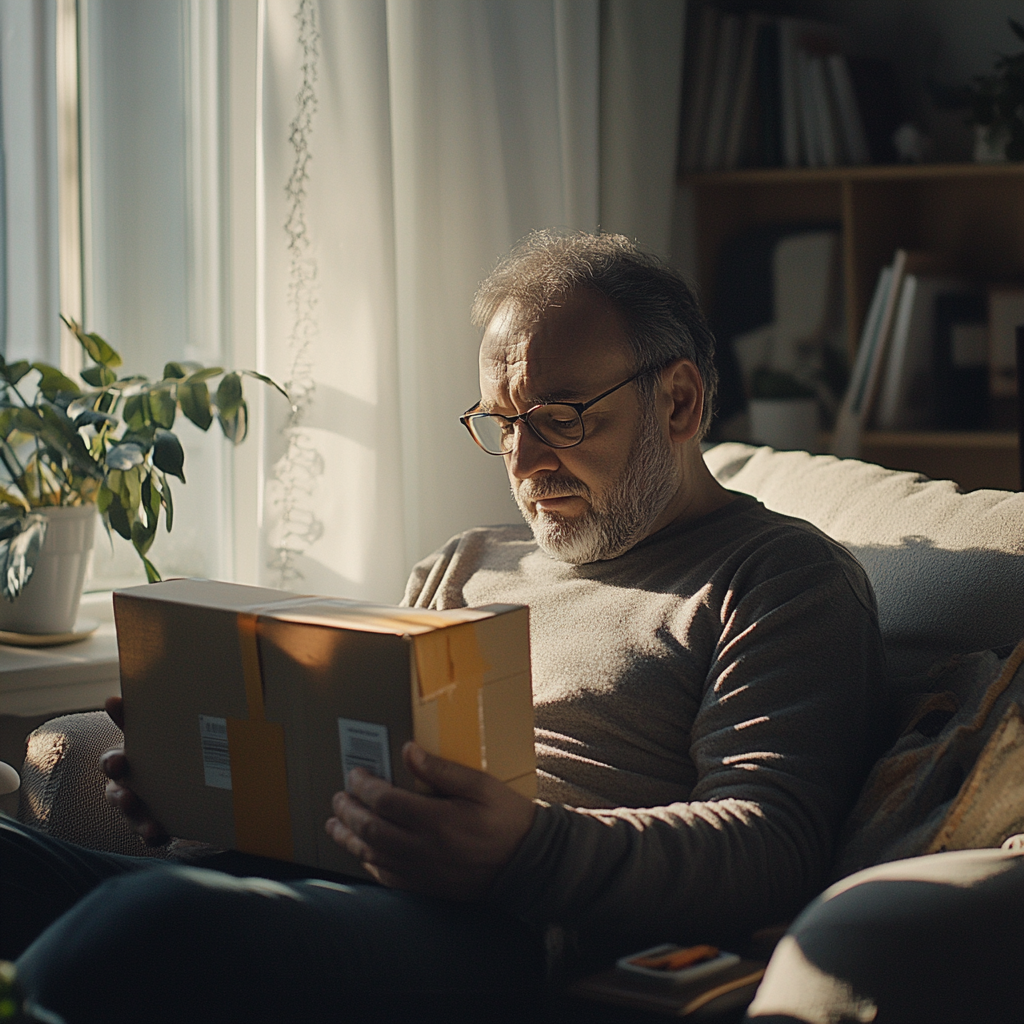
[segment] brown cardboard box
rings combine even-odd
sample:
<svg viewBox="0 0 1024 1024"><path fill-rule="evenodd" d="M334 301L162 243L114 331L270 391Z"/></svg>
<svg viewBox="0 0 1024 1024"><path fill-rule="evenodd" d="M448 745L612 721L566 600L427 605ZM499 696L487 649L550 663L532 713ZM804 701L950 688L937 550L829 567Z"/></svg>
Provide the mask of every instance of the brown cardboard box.
<svg viewBox="0 0 1024 1024"><path fill-rule="evenodd" d="M438 755L488 772L532 798L536 791L527 607L507 605L439 612L376 606L203 580L175 580L123 590L114 595L130 784L172 835L341 872L361 872L356 862L324 834L333 793L344 787L345 771L359 764L407 789L415 785L401 758L401 746L411 738Z"/></svg>

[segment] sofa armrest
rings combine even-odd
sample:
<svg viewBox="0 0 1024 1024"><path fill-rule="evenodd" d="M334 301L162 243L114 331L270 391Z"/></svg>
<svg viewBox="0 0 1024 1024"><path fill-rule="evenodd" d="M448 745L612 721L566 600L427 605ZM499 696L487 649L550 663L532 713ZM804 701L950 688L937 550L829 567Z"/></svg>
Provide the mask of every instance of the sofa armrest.
<svg viewBox="0 0 1024 1024"><path fill-rule="evenodd" d="M18 816L21 821L53 836L93 849L129 855L168 858L174 854L173 847L150 848L136 835L124 817L107 804L103 794L106 780L99 768L99 757L106 750L123 745L123 734L104 712L90 712L59 717L44 723L29 736L24 766Z"/></svg>

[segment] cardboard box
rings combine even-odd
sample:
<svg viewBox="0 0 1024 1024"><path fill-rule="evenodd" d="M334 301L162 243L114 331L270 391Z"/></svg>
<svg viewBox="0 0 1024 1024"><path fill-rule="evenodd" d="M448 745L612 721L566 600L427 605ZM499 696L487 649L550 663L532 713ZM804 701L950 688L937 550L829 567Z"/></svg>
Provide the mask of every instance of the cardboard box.
<svg viewBox="0 0 1024 1024"><path fill-rule="evenodd" d="M341 872L362 873L356 862L324 834L333 794L343 788L347 770L359 764L407 789L416 785L401 758L402 744L413 738L430 752L490 773L531 798L536 792L527 607L507 605L439 612L376 606L203 580L172 580L116 592L114 599L131 786L172 835Z"/></svg>

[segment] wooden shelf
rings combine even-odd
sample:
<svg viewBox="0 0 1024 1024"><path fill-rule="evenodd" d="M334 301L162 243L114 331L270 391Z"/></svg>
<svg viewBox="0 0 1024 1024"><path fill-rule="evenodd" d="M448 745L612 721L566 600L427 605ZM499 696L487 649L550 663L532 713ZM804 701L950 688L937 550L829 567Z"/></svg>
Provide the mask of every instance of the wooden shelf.
<svg viewBox="0 0 1024 1024"><path fill-rule="evenodd" d="M741 232L770 225L790 223L834 225L842 229L842 268L846 306L846 341L852 364L867 307L881 268L890 262L897 247L938 252L949 271L983 283L1024 281L1024 163L979 164L965 163L821 168L763 168L687 175L679 179L680 187L693 189L698 283L703 304L713 314L717 297L715 276L722 247ZM965 489L984 487L1020 488L1016 434L1009 432L922 432L870 432L864 437L863 457L891 468L918 471L936 479L954 479Z"/></svg>
<svg viewBox="0 0 1024 1024"><path fill-rule="evenodd" d="M953 479L966 491L981 488L1016 490L1021 489L1017 434L1010 432L955 432L923 431L919 432L869 431L863 436L862 455L864 459L890 468L916 471L934 479Z"/></svg>
<svg viewBox="0 0 1024 1024"><path fill-rule="evenodd" d="M847 166L824 168L752 168L729 171L687 174L680 177L680 183L688 185L723 184L761 184L860 181L900 181L943 178L985 178L1024 177L1024 162L1009 163L965 163Z"/></svg>

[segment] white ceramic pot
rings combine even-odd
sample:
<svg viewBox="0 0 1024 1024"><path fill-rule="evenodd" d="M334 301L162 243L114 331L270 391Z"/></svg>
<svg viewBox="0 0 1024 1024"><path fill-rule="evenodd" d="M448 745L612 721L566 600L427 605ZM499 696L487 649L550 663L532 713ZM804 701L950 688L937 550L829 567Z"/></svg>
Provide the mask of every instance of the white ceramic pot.
<svg viewBox="0 0 1024 1024"><path fill-rule="evenodd" d="M1010 131L1005 127L998 128L979 125L974 125L975 137L973 155L974 161L980 163L1001 163L1007 161L1006 147L1010 139Z"/></svg>
<svg viewBox="0 0 1024 1024"><path fill-rule="evenodd" d="M755 444L764 444L780 450L799 450L814 451L817 443L818 421L818 407L816 398L799 398L795 399L751 399L748 404L751 439Z"/></svg>
<svg viewBox="0 0 1024 1024"><path fill-rule="evenodd" d="M93 544L97 514L96 507L90 504L76 507L57 507L34 510L43 514L48 522L46 534L33 575L13 603L0 596L0 631L53 635L72 631L76 620L89 557Z"/></svg>

